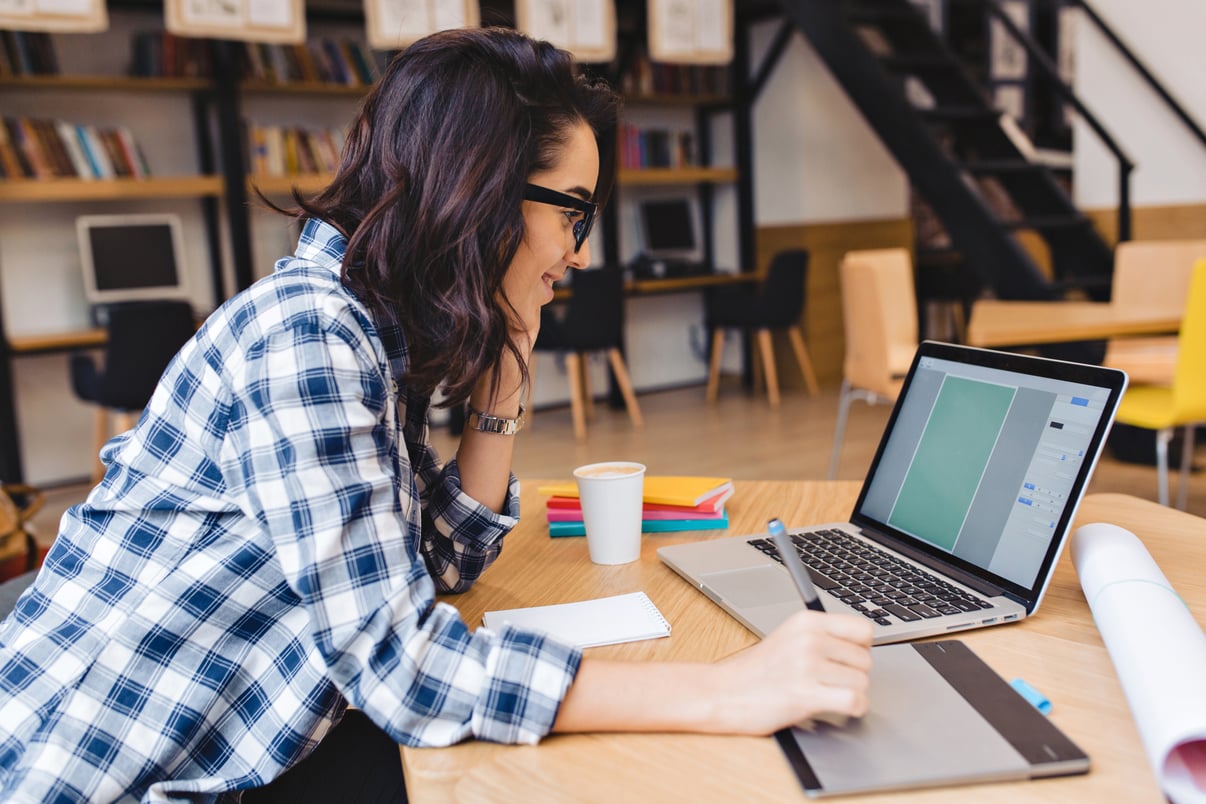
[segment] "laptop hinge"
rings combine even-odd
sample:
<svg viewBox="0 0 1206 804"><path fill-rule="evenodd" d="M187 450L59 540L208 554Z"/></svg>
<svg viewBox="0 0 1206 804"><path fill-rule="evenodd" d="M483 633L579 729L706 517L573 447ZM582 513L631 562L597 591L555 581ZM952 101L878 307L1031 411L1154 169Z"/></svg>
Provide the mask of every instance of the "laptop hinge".
<svg viewBox="0 0 1206 804"><path fill-rule="evenodd" d="M935 558L898 540L890 539L868 527L861 527L859 533L869 539L955 580L986 596L995 596L1008 595L1004 589L974 576L959 568Z"/></svg>

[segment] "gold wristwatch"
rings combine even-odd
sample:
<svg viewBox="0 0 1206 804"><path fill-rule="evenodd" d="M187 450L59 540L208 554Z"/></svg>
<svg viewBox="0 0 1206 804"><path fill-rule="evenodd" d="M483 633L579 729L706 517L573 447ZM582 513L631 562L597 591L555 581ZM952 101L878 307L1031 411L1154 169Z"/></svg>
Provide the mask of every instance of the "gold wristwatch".
<svg viewBox="0 0 1206 804"><path fill-rule="evenodd" d="M521 403L518 416L514 418L499 417L476 410L470 406L466 423L467 427L481 432L511 436L517 434L523 427L525 423L525 407Z"/></svg>

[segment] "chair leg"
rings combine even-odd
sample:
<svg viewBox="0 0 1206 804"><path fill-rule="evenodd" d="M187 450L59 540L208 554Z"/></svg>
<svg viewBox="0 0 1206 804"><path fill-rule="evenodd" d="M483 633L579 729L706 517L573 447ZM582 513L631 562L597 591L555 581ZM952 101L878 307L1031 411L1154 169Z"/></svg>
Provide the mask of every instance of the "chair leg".
<svg viewBox="0 0 1206 804"><path fill-rule="evenodd" d="M706 400L708 404L713 404L717 401L720 368L723 352L725 333L722 328L716 328L712 334L712 342L706 393Z"/></svg>
<svg viewBox="0 0 1206 804"><path fill-rule="evenodd" d="M619 349L613 348L608 350L607 355L618 386L624 399L627 410L634 427L639 429L643 427L643 419L625 363Z"/></svg>
<svg viewBox="0 0 1206 804"><path fill-rule="evenodd" d="M536 380L537 353L534 352L531 356L528 366L528 372L527 399L523 401L529 402L533 398ZM525 419L525 429L530 429L532 425L534 411L529 403L524 415Z"/></svg>
<svg viewBox="0 0 1206 804"><path fill-rule="evenodd" d="M590 380L590 363L586 354L581 354L581 361L580 378L581 396L583 403L583 408L584 416L586 421L594 421L595 417L595 405Z"/></svg>
<svg viewBox="0 0 1206 804"><path fill-rule="evenodd" d="M104 473L104 467L99 458L99 452L109 438L108 412L106 408L98 405L94 421L94 444L93 457L95 461L92 474L92 481L94 485L100 482Z"/></svg>
<svg viewBox="0 0 1206 804"><path fill-rule="evenodd" d="M586 436L585 418L583 408L581 376L583 372L582 358L577 352L569 352L566 356L566 367L570 385L571 405L571 410L575 435L578 440L584 440Z"/></svg>
<svg viewBox="0 0 1206 804"><path fill-rule="evenodd" d="M1177 509L1186 510L1187 505L1189 478L1192 465L1195 425L1190 424L1185 426L1178 491Z"/></svg>
<svg viewBox="0 0 1206 804"><path fill-rule="evenodd" d="M832 480L836 478L837 470L839 465L849 408L852 398L852 389L849 381L843 378L839 399L839 404L833 444L828 470L827 479Z"/></svg>
<svg viewBox="0 0 1206 804"><path fill-rule="evenodd" d="M807 350L801 333L796 325L788 328L788 333L791 344L805 381L808 392L811 397L816 397L820 391L811 360Z"/></svg>
<svg viewBox="0 0 1206 804"><path fill-rule="evenodd" d="M772 407L778 407L780 403L779 388L775 364L771 334L768 329L758 329L757 335L764 371L769 402Z"/></svg>
<svg viewBox="0 0 1206 804"><path fill-rule="evenodd" d="M1156 432L1156 443L1159 503L1165 506L1169 505L1168 478L1168 446L1173 434L1173 428L1164 428Z"/></svg>

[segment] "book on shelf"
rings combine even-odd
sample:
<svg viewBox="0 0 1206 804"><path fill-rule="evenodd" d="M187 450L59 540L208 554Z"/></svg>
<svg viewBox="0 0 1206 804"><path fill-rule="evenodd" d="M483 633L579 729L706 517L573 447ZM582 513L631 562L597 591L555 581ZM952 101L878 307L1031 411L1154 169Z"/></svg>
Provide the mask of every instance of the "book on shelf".
<svg viewBox="0 0 1206 804"><path fill-rule="evenodd" d="M244 80L275 84L308 83L336 84L356 87L371 85L380 75L380 65L361 43L352 39L321 38L308 43L281 44L245 42L241 57L241 74Z"/></svg>
<svg viewBox="0 0 1206 804"><path fill-rule="evenodd" d="M253 176L283 176L333 172L338 169L340 153L346 136L342 129L324 129L299 126L264 126L245 120L243 129L244 151Z"/></svg>
<svg viewBox="0 0 1206 804"><path fill-rule="evenodd" d="M622 122L619 129L619 149L621 166L627 168L648 168L653 167L680 168L692 166L696 163L693 134L683 130L676 131L639 126Z"/></svg>
<svg viewBox="0 0 1206 804"><path fill-rule="evenodd" d="M50 34L43 32L29 32L5 30L0 32L0 76L15 76L54 75L59 73L58 59Z"/></svg>
<svg viewBox="0 0 1206 804"><path fill-rule="evenodd" d="M22 117L3 118L4 137L0 137L0 164L6 179L29 179L74 178L88 180L119 177L146 178L152 174L141 148L127 127L103 127L73 124L65 121Z"/></svg>
<svg viewBox="0 0 1206 804"><path fill-rule="evenodd" d="M166 31L139 31L132 34L130 75L136 77L173 78L210 78L213 73L213 53L211 40L180 37Z"/></svg>
<svg viewBox="0 0 1206 804"><path fill-rule="evenodd" d="M670 95L710 97L723 97L729 94L729 72L726 66L675 64L651 61L646 52L641 51L634 56L622 73L621 82L622 91L629 95Z"/></svg>

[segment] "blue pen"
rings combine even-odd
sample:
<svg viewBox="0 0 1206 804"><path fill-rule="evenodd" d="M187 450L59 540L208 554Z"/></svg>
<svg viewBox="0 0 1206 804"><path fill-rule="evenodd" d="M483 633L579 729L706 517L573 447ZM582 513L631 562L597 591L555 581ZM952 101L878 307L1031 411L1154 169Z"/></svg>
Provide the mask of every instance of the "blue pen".
<svg viewBox="0 0 1206 804"><path fill-rule="evenodd" d="M807 609L824 613L824 607L814 586L802 562L781 521L777 518L772 518L768 523L768 530L776 547L804 602Z"/></svg>

